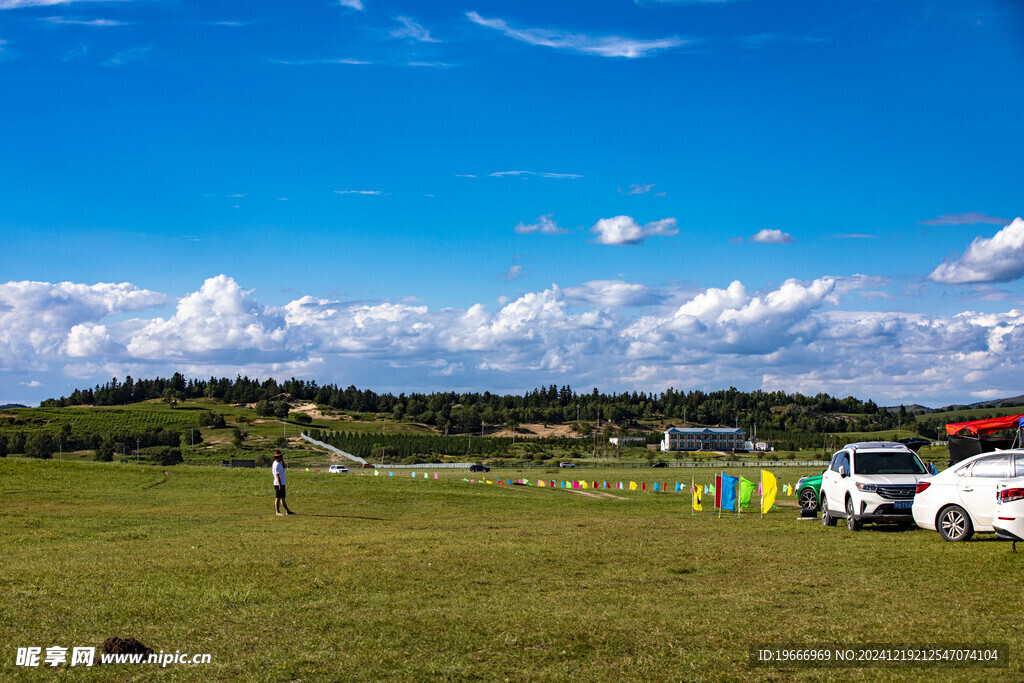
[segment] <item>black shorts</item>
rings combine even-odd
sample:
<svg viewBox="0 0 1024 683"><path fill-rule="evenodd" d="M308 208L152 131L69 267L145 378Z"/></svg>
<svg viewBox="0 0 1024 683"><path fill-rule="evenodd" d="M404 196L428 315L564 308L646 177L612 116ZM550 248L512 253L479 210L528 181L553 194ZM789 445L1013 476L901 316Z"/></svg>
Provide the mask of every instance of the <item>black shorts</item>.
<svg viewBox="0 0 1024 683"><path fill-rule="evenodd" d="M286 495L285 490L286 487L283 485L274 485L275 493L275 499L285 499Z"/></svg>

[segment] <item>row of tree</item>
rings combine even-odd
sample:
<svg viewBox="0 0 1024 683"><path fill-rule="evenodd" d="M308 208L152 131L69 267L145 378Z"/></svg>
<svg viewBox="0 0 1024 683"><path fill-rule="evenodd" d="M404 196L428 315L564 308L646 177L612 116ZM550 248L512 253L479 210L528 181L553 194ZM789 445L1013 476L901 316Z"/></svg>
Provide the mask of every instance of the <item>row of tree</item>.
<svg viewBox="0 0 1024 683"><path fill-rule="evenodd" d="M66 422L56 433L51 430L18 430L5 434L0 434L0 458L9 454L23 454L32 458L49 459L61 451L95 450L99 460L111 460L116 452L127 453L154 447L178 449L182 446L183 433L178 430L160 427L136 432L110 433L74 433ZM190 444L202 443L202 435L198 429L189 434Z"/></svg>
<svg viewBox="0 0 1024 683"><path fill-rule="evenodd" d="M645 421L666 420L682 424L756 426L768 430L802 430L811 432L866 431L894 428L902 418L904 424L914 416L897 415L871 402L849 397L840 399L821 392L813 397L797 393L755 391L746 393L733 388L713 392L689 391L602 393L596 389L580 394L569 386L538 388L520 395L499 395L490 392L382 393L297 379L281 382L271 379L260 381L248 377L188 379L176 372L171 378L113 380L90 389L77 389L68 396L44 401L43 406L94 405L120 405L161 398L171 403L179 399L207 397L228 403L256 403L259 415L287 418L288 404L280 398L311 402L328 409L389 415L394 420L408 419L434 426L446 433L478 433L490 426L530 423L558 424L586 422L600 426L607 422L632 428Z"/></svg>

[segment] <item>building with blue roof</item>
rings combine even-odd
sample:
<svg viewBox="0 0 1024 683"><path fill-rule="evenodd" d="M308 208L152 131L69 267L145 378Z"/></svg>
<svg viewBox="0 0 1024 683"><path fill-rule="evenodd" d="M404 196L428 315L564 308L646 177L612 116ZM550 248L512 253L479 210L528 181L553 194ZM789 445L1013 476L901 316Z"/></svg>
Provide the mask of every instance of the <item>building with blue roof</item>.
<svg viewBox="0 0 1024 683"><path fill-rule="evenodd" d="M709 427L689 428L681 428L673 427L665 431L661 445L661 451L696 450L746 450L746 438L744 430L737 428Z"/></svg>

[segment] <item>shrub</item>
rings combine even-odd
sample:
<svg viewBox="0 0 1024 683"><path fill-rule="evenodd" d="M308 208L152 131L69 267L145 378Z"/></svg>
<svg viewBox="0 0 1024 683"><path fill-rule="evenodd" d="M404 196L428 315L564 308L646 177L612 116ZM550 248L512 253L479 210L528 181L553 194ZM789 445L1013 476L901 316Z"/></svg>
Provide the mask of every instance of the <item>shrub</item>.
<svg viewBox="0 0 1024 683"><path fill-rule="evenodd" d="M203 426L217 429L226 427L226 423L223 415L209 411L204 411L200 414L199 421L200 426Z"/></svg>
<svg viewBox="0 0 1024 683"><path fill-rule="evenodd" d="M54 451L58 448L53 438L49 433L38 431L30 434L26 440L25 445L25 455L28 457L42 459L51 459Z"/></svg>

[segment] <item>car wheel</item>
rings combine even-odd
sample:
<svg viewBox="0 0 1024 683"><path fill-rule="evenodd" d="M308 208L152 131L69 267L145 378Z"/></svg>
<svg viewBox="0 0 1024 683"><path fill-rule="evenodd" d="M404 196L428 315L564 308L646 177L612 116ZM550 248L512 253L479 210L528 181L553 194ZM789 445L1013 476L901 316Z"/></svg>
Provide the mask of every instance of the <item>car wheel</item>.
<svg viewBox="0 0 1024 683"><path fill-rule="evenodd" d="M799 496L799 502L802 509L807 510L818 510L818 499L813 489L809 488L806 488L801 490Z"/></svg>
<svg viewBox="0 0 1024 683"><path fill-rule="evenodd" d="M827 506L825 498L823 493L820 501L821 517L823 526L828 527L836 525L837 521L829 512Z"/></svg>
<svg viewBox="0 0 1024 683"><path fill-rule="evenodd" d="M856 518L854 504L852 498L848 497L846 500L847 525L848 531L856 531L860 529L861 523Z"/></svg>
<svg viewBox="0 0 1024 683"><path fill-rule="evenodd" d="M965 510L959 506L953 505L942 510L938 517L936 527L941 537L947 541L957 542L969 540L973 535L974 530L969 516Z"/></svg>

